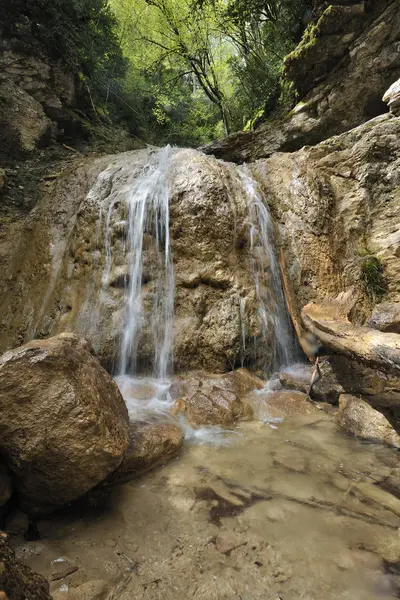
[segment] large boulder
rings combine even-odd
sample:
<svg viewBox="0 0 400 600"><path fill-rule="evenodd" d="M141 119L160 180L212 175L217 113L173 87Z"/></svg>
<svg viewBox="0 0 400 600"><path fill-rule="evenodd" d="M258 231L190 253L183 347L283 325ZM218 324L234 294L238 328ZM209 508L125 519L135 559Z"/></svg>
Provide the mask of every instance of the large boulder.
<svg viewBox="0 0 400 600"><path fill-rule="evenodd" d="M176 400L173 410L175 415L184 414L190 424L195 426L208 425L221 425L227 427L231 426L238 421L250 420L254 414L250 405L242 399L252 390L261 389L264 385L263 381L245 369L240 369L224 375L214 375L198 372L185 376L175 377L170 391L172 398Z"/></svg>
<svg viewBox="0 0 400 600"><path fill-rule="evenodd" d="M121 463L115 472L111 474L105 483L108 484L121 483L136 477L160 464L165 463L178 453L182 446L184 439L184 434L181 428L175 424L171 423L152 423L132 422L130 425L130 442L129 447Z"/></svg>
<svg viewBox="0 0 400 600"><path fill-rule="evenodd" d="M0 531L0 598L3 600L52 600L49 591L49 583L43 576L36 573L17 559L14 552L10 547L7 540L8 536L4 533Z"/></svg>
<svg viewBox="0 0 400 600"><path fill-rule="evenodd" d="M63 334L46 340L36 340L3 355L0 360L0 449L13 473L16 488L22 508L31 515L40 515L54 510L81 496L108 476L120 463L128 446L128 414L125 404L115 383L90 352L87 343L71 334Z"/></svg>
<svg viewBox="0 0 400 600"><path fill-rule="evenodd" d="M348 394L341 394L339 401L339 410L337 416L337 423L348 432L367 440L382 442L400 449L400 437L395 431L388 420L379 412L362 399Z"/></svg>

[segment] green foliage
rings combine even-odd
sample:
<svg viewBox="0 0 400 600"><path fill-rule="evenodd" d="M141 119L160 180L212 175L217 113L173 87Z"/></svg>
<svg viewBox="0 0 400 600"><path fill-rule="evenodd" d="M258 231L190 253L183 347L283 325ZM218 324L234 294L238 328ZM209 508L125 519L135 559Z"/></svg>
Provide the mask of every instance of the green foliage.
<svg viewBox="0 0 400 600"><path fill-rule="evenodd" d="M387 284L381 263L378 257L370 255L363 260L361 266L361 278L362 284L367 295L375 302L380 302L387 293Z"/></svg>
<svg viewBox="0 0 400 600"><path fill-rule="evenodd" d="M294 48L304 27L304 15L312 0L3 0L3 22L0 33L19 42L25 50L47 54L52 60L59 60L80 76L88 110L94 122L127 127L131 133L151 143L171 143L196 146L225 135L231 131L254 127L288 99L281 75L284 56Z"/></svg>
<svg viewBox="0 0 400 600"><path fill-rule="evenodd" d="M103 69L111 65L115 75L123 75L123 62L119 44L116 34L116 20L106 0L3 0L2 12L3 17L1 34L5 37L12 38L21 44L25 50L30 47L34 51L44 52L52 59L61 61L73 70L82 71L84 75L89 76L96 70Z"/></svg>

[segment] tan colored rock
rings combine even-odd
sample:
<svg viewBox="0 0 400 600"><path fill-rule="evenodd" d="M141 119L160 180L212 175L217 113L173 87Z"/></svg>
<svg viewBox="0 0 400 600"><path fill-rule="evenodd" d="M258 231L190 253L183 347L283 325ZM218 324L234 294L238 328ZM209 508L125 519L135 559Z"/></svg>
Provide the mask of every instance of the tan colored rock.
<svg viewBox="0 0 400 600"><path fill-rule="evenodd" d="M179 452L183 444L184 438L184 434L181 428L174 424L170 423L162 423L148 424L147 423L131 423L130 428L130 444L120 465L107 479L107 484L121 483L129 480L153 468L158 465L166 462Z"/></svg>
<svg viewBox="0 0 400 600"><path fill-rule="evenodd" d="M104 366L112 367L120 349L126 299L123 281L127 272L125 246L121 237L126 216L124 200L115 205L110 223L111 251L114 260L105 286L102 280L106 261L104 217L99 232L100 207L105 216L114 198L124 196L127 181L133 185L146 164L154 158L151 149L80 161L69 172L54 181L22 233L9 232L19 243L4 248L4 272L0 272L0 309L2 324L0 331L0 347L5 349L33 336L46 337L67 330L89 339ZM259 352L262 336L250 263L249 212L248 202L234 166L220 163L191 149L173 150L171 161L170 233L175 277L175 292L173 353L175 371L187 371L198 368L213 372L227 372L243 359L256 369L264 366ZM151 311L156 264L153 256L154 238L147 232L143 247L144 274L142 292L143 307ZM149 317L138 339L138 365L144 371L154 362L153 331ZM246 356L242 356L242 330L246 336ZM245 328L241 321L241 304L245 306ZM0 267L3 262L0 243Z"/></svg>
<svg viewBox="0 0 400 600"><path fill-rule="evenodd" d="M175 378L171 387L171 397L177 399L173 410L174 414L184 413L190 424L197 426L202 425L214 425L231 426L238 420L251 420L253 413L251 406L243 398L254 389L260 389L264 386L264 382L244 368L224 375L214 375L198 372L189 375Z"/></svg>
<svg viewBox="0 0 400 600"><path fill-rule="evenodd" d="M109 586L107 582L103 580L95 580L91 581L88 581L74 588L69 587L68 591L61 591L57 590L51 593L53 600L103 600L106 596Z"/></svg>
<svg viewBox="0 0 400 600"><path fill-rule="evenodd" d="M87 343L71 334L64 334L45 340L36 340L3 355L0 360L0 428L3 433L0 442L0 449L14 475L15 484L22 508L31 515L40 515L54 510L81 496L102 481L119 465L128 446L128 413L124 402L115 383L90 352Z"/></svg>
<svg viewBox="0 0 400 600"><path fill-rule="evenodd" d="M296 391L276 391L268 395L266 402L266 410L269 418L280 419L292 418L301 415L306 415L316 413L318 412L318 408L311 402L307 400L306 394Z"/></svg>
<svg viewBox="0 0 400 600"><path fill-rule="evenodd" d="M8 536L0 531L0 591L4 592L5 598L9 600L52 600L49 591L49 584L43 576L33 572L32 570L17 559L14 552L10 547L8 543Z"/></svg>
<svg viewBox="0 0 400 600"><path fill-rule="evenodd" d="M9 149L10 154L28 153L33 151L39 146L49 140L52 134L52 128L51 121L47 118L41 105L30 95L21 88L15 85L12 81L8 79L4 81L0 81L0 145Z"/></svg>
<svg viewBox="0 0 400 600"><path fill-rule="evenodd" d="M337 421L340 426L350 433L362 438L385 443L400 448L400 436L396 433L388 420L381 413L374 409L365 401L349 394L341 394L339 401L339 411L337 414Z"/></svg>
<svg viewBox="0 0 400 600"><path fill-rule="evenodd" d="M387 103L392 113L396 115L400 115L400 79L399 79L393 83L385 93L383 97L383 102Z"/></svg>
<svg viewBox="0 0 400 600"><path fill-rule="evenodd" d="M377 305L376 305L370 317L366 322L366 326L385 332L397 333L400 334L400 302L383 302Z"/></svg>

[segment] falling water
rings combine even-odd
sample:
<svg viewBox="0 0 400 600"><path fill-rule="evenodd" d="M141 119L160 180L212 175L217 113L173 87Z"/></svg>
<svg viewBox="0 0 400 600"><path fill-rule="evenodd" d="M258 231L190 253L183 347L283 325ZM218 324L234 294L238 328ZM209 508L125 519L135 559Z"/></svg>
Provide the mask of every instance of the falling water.
<svg viewBox="0 0 400 600"><path fill-rule="evenodd" d="M126 313L121 346L119 371L120 375L134 374L136 370L138 336L147 319L142 302L143 260L143 242L145 233L151 233L155 242L155 277L153 292L153 309L150 317L153 339L155 375L161 380L166 378L170 360L172 337L172 326L174 302L174 276L169 233L169 198L168 175L170 164L171 147L167 146L163 151L159 152L156 163L149 166L127 198L128 214L127 254L129 258L129 282L127 293Z"/></svg>
<svg viewBox="0 0 400 600"><path fill-rule="evenodd" d="M239 176L247 197L249 210L251 255L251 266L258 304L258 309L262 331L262 338L264 346L263 354L265 358L265 371L269 374L283 366L293 363L298 359L297 346L283 291L280 267L275 251L273 223L268 209L263 202L256 183L244 169L239 169ZM268 353L265 348L272 348L272 352Z"/></svg>

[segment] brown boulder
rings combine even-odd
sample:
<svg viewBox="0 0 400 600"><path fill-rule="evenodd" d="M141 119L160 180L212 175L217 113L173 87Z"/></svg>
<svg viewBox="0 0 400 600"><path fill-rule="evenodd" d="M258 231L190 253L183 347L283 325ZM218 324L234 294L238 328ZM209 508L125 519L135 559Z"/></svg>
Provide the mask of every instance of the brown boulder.
<svg viewBox="0 0 400 600"><path fill-rule="evenodd" d="M337 415L337 421L340 426L350 433L362 438L374 441L379 441L398 448L400 447L400 436L395 432L390 423L382 414L373 408L365 401L349 394L341 394L339 401L339 411Z"/></svg>
<svg viewBox="0 0 400 600"><path fill-rule="evenodd" d="M108 478L107 483L121 483L137 476L172 458L181 449L184 439L184 434L180 427L174 424L168 423L160 423L150 424L138 422L130 424L130 444L122 462L115 472Z"/></svg>
<svg viewBox="0 0 400 600"><path fill-rule="evenodd" d="M173 410L175 414L184 413L189 423L195 426L204 425L220 425L230 427L238 420L250 420L254 414L250 405L241 399L254 389L261 389L264 385L263 381L245 369L241 369L223 375L213 375L202 373L194 373L188 376L175 378L171 388L171 396L177 400Z"/></svg>
<svg viewBox="0 0 400 600"><path fill-rule="evenodd" d="M39 515L50 512L80 497L103 480L119 465L128 446L128 413L122 397L115 383L90 352L87 343L71 334L62 334L46 340L36 340L7 353L0 358L0 429L2 433L0 449L14 475L15 483L22 508L31 515Z"/></svg>
<svg viewBox="0 0 400 600"><path fill-rule="evenodd" d="M49 591L49 584L44 577L34 572L28 567L20 562L16 557L14 552L8 544L7 539L8 536L4 533L0 532L0 599L3 591L3 600L52 600Z"/></svg>

